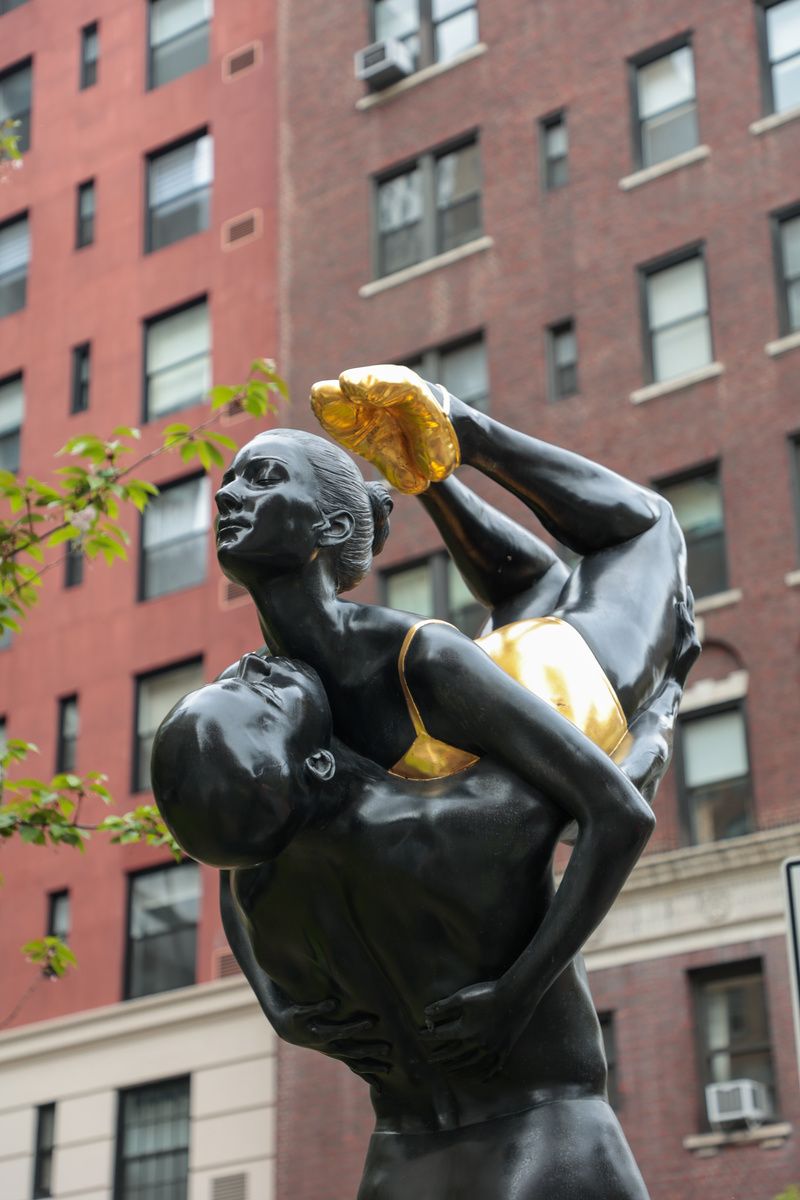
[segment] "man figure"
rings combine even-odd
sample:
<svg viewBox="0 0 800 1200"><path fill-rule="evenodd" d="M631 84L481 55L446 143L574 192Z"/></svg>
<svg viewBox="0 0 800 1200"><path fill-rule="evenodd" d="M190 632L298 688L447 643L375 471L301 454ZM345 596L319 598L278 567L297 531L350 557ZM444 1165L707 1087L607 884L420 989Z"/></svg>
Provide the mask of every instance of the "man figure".
<svg viewBox="0 0 800 1200"><path fill-rule="evenodd" d="M168 716L155 738L152 769L155 797L168 825L190 856L223 869L222 911L230 943L267 1016L283 1038L342 1059L370 1084L377 1119L358 1200L641 1200L648 1195L618 1124L605 1099L605 1067L599 1028L581 962L573 960L540 999L533 1013L508 1013L509 1045L488 1045L456 1019L437 1025L435 1000L468 986L500 979L530 941L553 899L551 859L566 822L563 813L486 759L451 777L421 782L395 777L331 739L331 715L319 678L301 663L247 655L236 678L221 680L183 699ZM591 829L593 852L601 856L628 855L642 832L616 829Z"/></svg>

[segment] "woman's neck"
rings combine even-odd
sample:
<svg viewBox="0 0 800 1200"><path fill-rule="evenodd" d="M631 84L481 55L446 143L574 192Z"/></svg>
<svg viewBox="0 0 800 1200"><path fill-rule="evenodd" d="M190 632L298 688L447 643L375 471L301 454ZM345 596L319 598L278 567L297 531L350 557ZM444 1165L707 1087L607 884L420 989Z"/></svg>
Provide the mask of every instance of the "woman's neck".
<svg viewBox="0 0 800 1200"><path fill-rule="evenodd" d="M248 589L256 607L266 642L273 652L302 660L323 675L341 656L340 638L346 632L348 612L353 607L339 600L331 572L316 559L304 570L248 583Z"/></svg>

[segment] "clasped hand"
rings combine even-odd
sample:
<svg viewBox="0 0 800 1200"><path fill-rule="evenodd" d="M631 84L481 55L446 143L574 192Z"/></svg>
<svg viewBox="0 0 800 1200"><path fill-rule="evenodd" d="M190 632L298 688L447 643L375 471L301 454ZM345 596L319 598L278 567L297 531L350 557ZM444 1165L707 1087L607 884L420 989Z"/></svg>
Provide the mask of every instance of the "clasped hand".
<svg viewBox="0 0 800 1200"><path fill-rule="evenodd" d="M448 1073L463 1073L487 1079L501 1071L510 1052L530 1019L533 1007L528 1005L523 1013L513 1002L510 990L502 981L480 983L461 989L449 997L425 1007L427 1027L419 1034L429 1048L428 1062L440 1066Z"/></svg>
<svg viewBox="0 0 800 1200"><path fill-rule="evenodd" d="M318 1050L342 1062L358 1075L372 1083L371 1076L388 1074L392 1068L388 1057L391 1052L390 1042L363 1037L376 1026L378 1018L371 1014L359 1013L344 1019L335 1020L330 1016L338 1007L338 1000L328 999L314 1004L289 1004L284 1007L276 1024L276 1030L283 1039L304 1047Z"/></svg>

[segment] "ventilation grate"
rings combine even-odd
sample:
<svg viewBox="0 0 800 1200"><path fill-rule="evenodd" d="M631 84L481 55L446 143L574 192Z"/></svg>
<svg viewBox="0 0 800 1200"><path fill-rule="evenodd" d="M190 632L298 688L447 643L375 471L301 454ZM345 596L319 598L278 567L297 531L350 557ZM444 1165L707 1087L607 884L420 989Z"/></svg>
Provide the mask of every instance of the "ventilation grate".
<svg viewBox="0 0 800 1200"><path fill-rule="evenodd" d="M223 79L228 81L252 69L260 64L262 56L262 46L260 42L253 42L231 52L224 57L222 63L222 71Z"/></svg>
<svg viewBox="0 0 800 1200"><path fill-rule="evenodd" d="M227 951L219 953L215 958L214 967L214 976L219 979L231 977L242 973L235 957L232 953Z"/></svg>
<svg viewBox="0 0 800 1200"><path fill-rule="evenodd" d="M240 1173L238 1174L218 1177L211 1180L211 1200L247 1200L247 1175Z"/></svg>
<svg viewBox="0 0 800 1200"><path fill-rule="evenodd" d="M223 223L221 236L223 249L228 249L239 246L260 236L262 228L262 213L260 209L255 209L227 220Z"/></svg>

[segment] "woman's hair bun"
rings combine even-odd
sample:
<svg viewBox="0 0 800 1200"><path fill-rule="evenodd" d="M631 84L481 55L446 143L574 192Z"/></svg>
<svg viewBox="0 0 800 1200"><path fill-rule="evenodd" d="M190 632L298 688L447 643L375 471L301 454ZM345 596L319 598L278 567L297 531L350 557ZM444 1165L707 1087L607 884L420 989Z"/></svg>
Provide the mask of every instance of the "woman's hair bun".
<svg viewBox="0 0 800 1200"><path fill-rule="evenodd" d="M390 528L390 516L394 506L392 498L382 483L373 481L368 481L366 487L372 512L374 527L372 546L372 555L378 555L384 547Z"/></svg>

